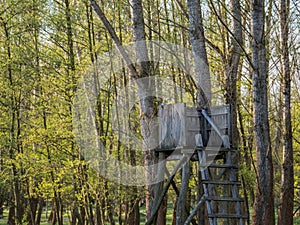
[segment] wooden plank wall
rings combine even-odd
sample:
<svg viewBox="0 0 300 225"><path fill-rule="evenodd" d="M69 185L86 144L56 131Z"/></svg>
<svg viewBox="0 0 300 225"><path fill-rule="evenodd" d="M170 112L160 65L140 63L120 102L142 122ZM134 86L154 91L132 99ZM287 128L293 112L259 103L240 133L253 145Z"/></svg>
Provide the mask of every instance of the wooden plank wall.
<svg viewBox="0 0 300 225"><path fill-rule="evenodd" d="M185 147L192 148L194 148L196 144L195 141L195 135L201 133L200 130L200 124L199 113L196 109L195 107L186 107L185 110L185 121L186 126L185 127L186 143Z"/></svg>
<svg viewBox="0 0 300 225"><path fill-rule="evenodd" d="M160 148L174 148L180 146L184 146L186 143L185 134L185 121L184 117L185 113L185 104L183 103L175 103L177 104L165 105L159 109L159 138Z"/></svg>
<svg viewBox="0 0 300 225"><path fill-rule="evenodd" d="M195 135L200 133L207 132L210 139L202 141L209 146L221 146L222 142L216 133L217 132L212 131L211 127L207 122L201 131L200 123L199 114L195 107L186 107L184 103L177 103L175 104L165 105L159 109L159 148L164 149L180 147L191 148L195 148ZM215 124L219 127L223 134L231 136L231 129L230 108L229 104L224 106L220 106L212 107L210 111L211 117Z"/></svg>
<svg viewBox="0 0 300 225"><path fill-rule="evenodd" d="M230 112L230 108L229 104L224 106L217 106L211 107L210 114L213 121L220 129L222 134L225 135L229 135L230 140L231 142L231 125ZM212 130L210 125L208 123L206 131L207 130L209 138L207 145L208 146L221 146L222 142L222 141L215 131Z"/></svg>

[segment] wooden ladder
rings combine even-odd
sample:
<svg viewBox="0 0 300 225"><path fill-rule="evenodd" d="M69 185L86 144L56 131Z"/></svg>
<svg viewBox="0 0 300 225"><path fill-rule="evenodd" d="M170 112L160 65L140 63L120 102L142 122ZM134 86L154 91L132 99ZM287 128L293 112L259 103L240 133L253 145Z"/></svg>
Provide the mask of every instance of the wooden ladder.
<svg viewBox="0 0 300 225"><path fill-rule="evenodd" d="M245 201L244 198L239 197L238 186L242 184L237 180L237 172L238 166L232 163L232 154L237 150L231 149L227 149L223 148L218 150L219 149L205 148L198 148L199 167L201 174L201 180L203 187L205 199L206 207L210 225L218 225L218 220L223 219L230 221L228 224L233 224L244 225L244 222L249 216L242 212L242 205ZM224 163L219 163L213 162L211 158L221 155L225 157ZM222 203L223 207L220 207L220 203ZM216 174L217 169L219 173ZM232 220L236 221L234 224ZM221 195L220 191L223 191Z"/></svg>
<svg viewBox="0 0 300 225"><path fill-rule="evenodd" d="M243 212L242 205L246 202L244 198L239 197L239 192L238 188L241 184L237 179L238 166L233 161L233 154L237 153L236 149L231 148L230 141L228 134L224 134L208 113L204 110L201 111L202 124L204 124L204 129L202 129L202 134L208 136L207 127L209 126L211 131L212 129L222 141L221 147L210 147L203 145L201 134L198 137L198 143L197 151L199 163L199 169L201 173L201 180L203 188L207 212L210 225L217 225L220 220L226 220L228 224L233 224L244 225L245 219L248 219L248 215Z"/></svg>

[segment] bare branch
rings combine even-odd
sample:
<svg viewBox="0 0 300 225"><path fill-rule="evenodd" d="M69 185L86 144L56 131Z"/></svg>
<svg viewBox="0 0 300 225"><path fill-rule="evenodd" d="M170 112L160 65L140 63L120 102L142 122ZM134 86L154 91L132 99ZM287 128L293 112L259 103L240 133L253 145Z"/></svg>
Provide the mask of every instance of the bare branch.
<svg viewBox="0 0 300 225"><path fill-rule="evenodd" d="M249 55L243 45L237 40L235 36L231 30L225 23L219 15L212 1L213 0L209 0L210 3L214 12L218 19L225 28L238 44L239 46L245 54L245 56L248 62L253 69L255 68Z"/></svg>
<svg viewBox="0 0 300 225"><path fill-rule="evenodd" d="M132 78L138 78L138 74L131 60L121 44L121 43L114 29L106 17L104 13L96 2L95 0L90 0L90 2L95 11L106 28L114 42L117 48L125 62L131 74Z"/></svg>

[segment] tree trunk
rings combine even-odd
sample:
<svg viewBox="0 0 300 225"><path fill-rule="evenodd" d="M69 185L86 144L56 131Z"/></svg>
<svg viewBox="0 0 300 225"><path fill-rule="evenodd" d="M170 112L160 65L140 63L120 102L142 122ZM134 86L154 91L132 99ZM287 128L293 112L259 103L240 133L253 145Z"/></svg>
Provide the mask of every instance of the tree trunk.
<svg viewBox="0 0 300 225"><path fill-rule="evenodd" d="M99 199L96 199L95 214L95 224L100 225L104 224L103 223L103 218L101 213L101 209Z"/></svg>
<svg viewBox="0 0 300 225"><path fill-rule="evenodd" d="M156 184L154 196L155 196L154 201L154 205L158 204L157 203L156 200L158 200L162 192L163 188L163 183L165 182L161 181L164 177L166 169L166 160L165 162L166 157L165 153L161 152L159 155L158 163L159 165L157 169L158 181L160 181ZM166 223L167 204L167 195L166 195L163 200L158 211L156 222L156 225L165 225Z"/></svg>
<svg viewBox="0 0 300 225"><path fill-rule="evenodd" d="M91 4L108 31L116 46L123 58L130 72L131 77L136 79L149 76L150 67L147 48L145 42L146 38L144 24L142 0L131 0L130 3L132 13L133 29L133 40L135 44L135 50L138 62L138 72L133 65L129 57L122 47L119 39L115 31L105 16L105 15L95 0L90 0ZM151 137L153 133L153 127L151 122L153 121L155 114L155 109L153 95L154 97L154 87L153 78L151 82L142 82L138 83L138 90L140 99L141 121L141 129L144 142L144 155L145 167L149 168L150 166L154 164L154 156L152 151L150 151L152 142ZM153 182L152 172L148 171L146 175L148 181L146 187L146 217L149 218L151 211L153 195L153 185L149 184ZM143 98L145 90L147 91L147 96Z"/></svg>
<svg viewBox="0 0 300 225"><path fill-rule="evenodd" d="M149 78L149 82L138 82L138 89L140 101L141 129L144 142L144 155L145 167L149 169L154 163L155 159L153 153L150 149L153 142L151 138L153 131L152 121L153 121L155 114L155 107L153 102L155 94L154 92L155 88L154 80ZM132 9L133 33L133 39L135 46L135 51L137 56L138 64L138 78L150 76L150 67L148 55L148 50L146 46L145 39L146 41L145 34L142 0L131 0L130 2ZM152 206L154 194L154 186L151 184L153 180L152 174L153 175L152 171L148 171L146 175L147 182L146 189L146 215L147 219L150 217ZM145 98L145 91L147 91Z"/></svg>
<svg viewBox="0 0 300 225"><path fill-rule="evenodd" d="M164 198L162 203L158 212L156 225L166 225L166 221L167 209L168 196L166 194L165 198Z"/></svg>
<svg viewBox="0 0 300 225"><path fill-rule="evenodd" d="M35 224L38 225L40 225L41 221L42 211L43 213L44 201L44 200L41 196L39 199L38 213L37 211L36 221Z"/></svg>
<svg viewBox="0 0 300 225"><path fill-rule="evenodd" d="M237 126L237 78L240 60L241 53L241 49L240 45L243 43L242 36L241 11L240 0L230 0L231 23L232 35L230 39L229 52L228 60L226 66L225 100L227 105L228 103L231 107L231 119L232 132L231 130L232 139L230 140L232 147L237 148L239 144L239 134ZM235 211L233 203L230 207L230 203L224 203L224 208L227 208L227 211L230 210L233 212ZM239 158L239 153L233 154L232 163L238 164ZM223 225L229 224L230 220L224 220ZM228 187L224 187L224 191L230 191L230 188ZM238 177L238 173L236 170L236 177ZM236 221L232 221L233 224L236 224Z"/></svg>
<svg viewBox="0 0 300 225"><path fill-rule="evenodd" d="M9 208L14 209L14 213L12 217L10 217L9 223L13 223L22 224L23 210L21 195L22 194L20 190L21 188L18 171L16 166L14 162L16 153L19 153L20 147L19 139L21 130L20 127L20 105L18 101L19 97L18 95L17 97L14 89L15 87L15 82L13 78L13 60L11 46L10 28L8 26L7 21L2 23L5 35L5 40L7 44L6 49L6 56L8 60L7 66L8 80L10 86L13 91L11 93L9 97L9 113L10 117L9 120L10 124L9 131L9 157L11 161L11 169L12 183L13 203L14 205Z"/></svg>
<svg viewBox="0 0 300 225"><path fill-rule="evenodd" d="M255 225L275 225L274 214L273 180L272 147L271 149L268 115L268 104L267 65L264 25L265 21L264 0L254 0L252 4L252 33L253 37L252 46L252 58L253 72L252 77L254 116L254 133L257 157L257 169L258 175L254 208L253 223Z"/></svg>
<svg viewBox="0 0 300 225"><path fill-rule="evenodd" d="M9 208L8 217L7 224L10 225L15 225L16 224L14 216L14 210L15 212L14 206L10 206Z"/></svg>
<svg viewBox="0 0 300 225"><path fill-rule="evenodd" d="M48 223L52 223L50 224L55 225L57 221L56 212L56 208L55 203L53 198L51 205L52 203L51 210L48 220Z"/></svg>
<svg viewBox="0 0 300 225"><path fill-rule="evenodd" d="M28 199L28 204L29 202L27 212L27 221L28 225L35 225L36 218L36 214L38 205L38 198L34 198L32 197Z"/></svg>
<svg viewBox="0 0 300 225"><path fill-rule="evenodd" d="M232 17L231 19L232 21L231 29L234 36L231 37L231 41L229 49L230 54L227 62L226 69L226 77L225 94L225 98L226 104L231 104L232 122L232 140L231 140L233 147L237 147L238 145L239 136L237 126L237 77L240 60L241 53L241 49L240 45L243 43L242 38L242 28L241 19L240 0L230 0L230 9Z"/></svg>
<svg viewBox="0 0 300 225"><path fill-rule="evenodd" d="M188 216L189 211L188 213L186 210L187 206L188 202L188 191L189 187L190 171L190 163L188 162L183 166L182 171L182 184L178 199L177 203L176 216L176 225L183 225Z"/></svg>
<svg viewBox="0 0 300 225"><path fill-rule="evenodd" d="M199 0L187 0L187 4L189 24L190 36L191 42L194 61L194 66L195 76L197 80L197 106L199 109L206 108L210 107L211 97L212 99L211 93L211 89L210 74L207 55L203 25L202 16L202 12L201 5ZM205 218L205 208L202 206L198 213L198 221L205 224L205 220L199 218ZM176 213L176 218L178 218L178 212L178 207ZM186 218L182 219L182 224L183 224ZM180 196L177 201L180 202Z"/></svg>
<svg viewBox="0 0 300 225"><path fill-rule="evenodd" d="M139 217L140 217L139 212L139 207L138 202L134 199L132 200L131 200L128 206L129 210L128 220L127 220L125 224L128 225L138 225L140 224Z"/></svg>
<svg viewBox="0 0 300 225"><path fill-rule="evenodd" d="M292 135L291 112L291 79L289 59L289 48L288 44L289 26L289 6L290 8L289 0L280 0L280 34L281 56L282 72L284 84L283 97L284 95L284 110L283 114L284 124L284 136L283 159L282 177L281 186L280 205L278 215L278 225L292 225L293 223L294 192L294 179L293 156Z"/></svg>
<svg viewBox="0 0 300 225"><path fill-rule="evenodd" d="M194 59L194 66L195 76L197 80L197 92L198 90L197 99L197 103L200 108L205 108L209 106L211 98L211 93L210 74L209 69L206 49L205 44L205 39L202 18L201 4L200 4L199 0L187 0L187 4L189 17L189 23L190 37L192 46L192 50Z"/></svg>

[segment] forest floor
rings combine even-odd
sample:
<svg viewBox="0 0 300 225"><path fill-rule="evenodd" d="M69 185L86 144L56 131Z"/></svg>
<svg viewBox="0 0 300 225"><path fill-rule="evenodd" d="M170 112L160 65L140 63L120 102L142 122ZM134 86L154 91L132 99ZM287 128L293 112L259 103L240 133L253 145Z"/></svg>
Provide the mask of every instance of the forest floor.
<svg viewBox="0 0 300 225"><path fill-rule="evenodd" d="M46 207L44 207L41 219L41 221L40 225L51 225L51 223L48 223L48 219L46 215ZM168 208L168 210L166 220L167 221L166 224L168 225L172 224L172 205L170 204ZM4 211L3 218L0 218L0 225L7 225L8 211L6 208ZM145 224L145 207L141 207L140 212L140 225ZM68 212L66 212L64 216L64 223L65 225L69 225L69 219ZM51 209L52 208L48 208L48 210L47 215L49 216ZM115 218L116 224L118 224L118 219L117 217ZM109 223L105 223L105 225L110 225Z"/></svg>
<svg viewBox="0 0 300 225"><path fill-rule="evenodd" d="M171 225L172 223L172 206L173 205L169 204L166 220L166 225ZM51 223L48 223L48 220L46 216L46 206L42 214L41 223L40 225L51 225ZM0 225L7 225L7 220L8 210L4 210L3 218L0 219ZM140 212L141 214L141 219L140 223L141 225L145 224L145 208L143 207ZM69 225L69 218L67 212L64 216L64 223L65 225ZM300 225L300 217L296 217L295 216L293 225ZM48 209L48 216L49 214L51 209ZM117 225L118 225L117 218L115 218L116 222ZM111 225L108 223L104 224L107 225ZM277 214L276 217L277 219Z"/></svg>

